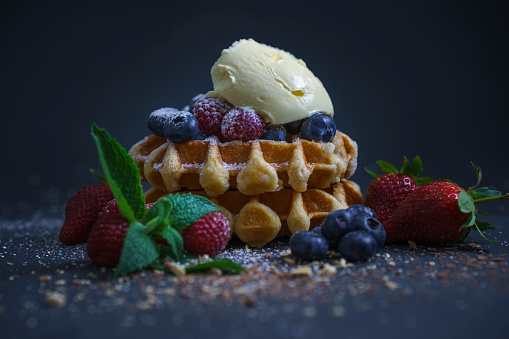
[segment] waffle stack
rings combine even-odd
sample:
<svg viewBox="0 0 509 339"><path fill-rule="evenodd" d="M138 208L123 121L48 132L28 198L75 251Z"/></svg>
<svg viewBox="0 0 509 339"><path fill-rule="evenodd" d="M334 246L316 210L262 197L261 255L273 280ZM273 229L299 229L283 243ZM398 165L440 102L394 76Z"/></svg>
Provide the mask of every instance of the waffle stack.
<svg viewBox="0 0 509 339"><path fill-rule="evenodd" d="M230 222L232 233L251 246L261 247L279 236L287 236L299 230L309 230L318 225L331 211L364 202L358 184L348 180L355 171L357 164L357 144L345 134L337 131L332 143L313 142L301 139L296 135L289 135L286 142L265 140L220 142L216 137L179 144L170 143L166 138L151 135L134 145L129 152L140 171L142 179L148 181L153 187L145 193L147 202L153 202L165 195L178 192L197 194L208 198L223 209Z"/></svg>

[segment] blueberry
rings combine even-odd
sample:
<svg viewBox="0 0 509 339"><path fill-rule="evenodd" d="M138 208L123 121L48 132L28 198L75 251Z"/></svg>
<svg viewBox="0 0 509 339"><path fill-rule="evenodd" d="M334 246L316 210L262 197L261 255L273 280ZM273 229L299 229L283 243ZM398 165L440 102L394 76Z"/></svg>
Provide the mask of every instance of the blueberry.
<svg viewBox="0 0 509 339"><path fill-rule="evenodd" d="M378 249L377 242L374 237L370 234L366 232L362 231L352 231L341 238L338 244L338 251L342 256L351 261L364 261L369 259L373 257L376 253Z"/></svg>
<svg viewBox="0 0 509 339"><path fill-rule="evenodd" d="M205 96L206 95L201 93L194 96L187 105L182 108L182 111L186 111L193 112L194 106L196 102L204 98Z"/></svg>
<svg viewBox="0 0 509 339"><path fill-rule="evenodd" d="M355 215L354 216L353 223L355 226L355 230L363 231L372 235L375 239L378 245L378 247L382 247L384 245L386 238L386 232L382 224L375 218L367 214L360 213Z"/></svg>
<svg viewBox="0 0 509 339"><path fill-rule="evenodd" d="M329 248L328 242L322 235L312 231L296 231L291 237L289 241L289 246L292 252L296 257L307 260L316 260L324 258Z"/></svg>
<svg viewBox="0 0 509 339"><path fill-rule="evenodd" d="M205 140L208 136L202 131L200 129L194 137L193 140Z"/></svg>
<svg viewBox="0 0 509 339"><path fill-rule="evenodd" d="M375 218L377 218L377 216L375 212L370 208L362 204L357 204L349 207L348 210L349 210L355 214L357 214L362 213L367 214Z"/></svg>
<svg viewBox="0 0 509 339"><path fill-rule="evenodd" d="M321 229L321 225L319 225L312 229L312 232L316 233L320 235L323 235Z"/></svg>
<svg viewBox="0 0 509 339"><path fill-rule="evenodd" d="M281 125L270 125L268 126L267 126L264 133L260 138L260 139L264 140L285 141L286 139L286 132L285 128Z"/></svg>
<svg viewBox="0 0 509 339"><path fill-rule="evenodd" d="M335 210L328 215L323 222L321 226L322 233L332 247L335 247L339 239L347 233L354 230L354 226L353 221L354 214L347 210Z"/></svg>
<svg viewBox="0 0 509 339"><path fill-rule="evenodd" d="M180 111L174 108L167 107L161 108L150 113L147 122L149 130L154 134L161 137L165 137L164 130L164 125L168 119L169 120L171 116Z"/></svg>
<svg viewBox="0 0 509 339"><path fill-rule="evenodd" d="M195 117L192 113L184 111L179 111L171 115L170 119L167 120L164 125L164 134L168 139L170 141L174 143L184 143L193 139L199 130L198 123Z"/></svg>
<svg viewBox="0 0 509 339"><path fill-rule="evenodd" d="M336 124L332 117L326 114L320 113L316 113L311 115L308 119L303 122L301 129L301 138L311 141L324 142L331 142L335 136L336 130Z"/></svg>
<svg viewBox="0 0 509 339"><path fill-rule="evenodd" d="M293 134L297 134L300 132L302 124L306 119L306 118L298 120L289 122L284 125L284 126L288 132L289 133Z"/></svg>

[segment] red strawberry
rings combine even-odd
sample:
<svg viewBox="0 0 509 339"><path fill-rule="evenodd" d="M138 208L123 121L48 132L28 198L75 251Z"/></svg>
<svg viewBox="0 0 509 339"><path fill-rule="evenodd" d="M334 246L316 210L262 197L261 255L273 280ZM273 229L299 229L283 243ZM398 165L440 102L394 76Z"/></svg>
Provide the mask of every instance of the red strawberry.
<svg viewBox="0 0 509 339"><path fill-rule="evenodd" d="M448 243L457 241L465 237L472 228L478 231L482 237L486 239L482 231L493 228L488 222L476 220L477 211L475 206L481 203L505 199L509 199L509 194L503 195L498 191L481 188L476 189L481 177L480 168L473 166L477 173L478 180L477 184L466 191L449 181L437 181L419 187L402 202L384 226L386 230L386 244L410 241L430 243Z"/></svg>
<svg viewBox="0 0 509 339"><path fill-rule="evenodd" d="M384 174L380 175L369 171L366 171L376 177L370 184L367 189L365 199L365 205L371 208L376 214L379 221L384 225L402 201L406 199L408 195L412 193L419 185L430 181L430 178L419 178L418 176L422 171L422 163L418 155L409 163L405 156L403 166L400 170L388 163L383 161L377 161Z"/></svg>
<svg viewBox="0 0 509 339"><path fill-rule="evenodd" d="M114 198L109 186L105 183L84 188L72 196L67 203L65 211L65 218L64 223L60 231L59 236L61 242L67 245L71 245L86 242L91 230L97 219L99 213L106 204L106 203Z"/></svg>
<svg viewBox="0 0 509 339"><path fill-rule="evenodd" d="M415 191L404 201L400 205L385 225L386 233L386 244L411 240L419 242L442 243L447 243L456 241L466 235L469 229L465 228L460 231L460 227L464 224L470 214L461 212L458 205L458 199L459 193L463 190L453 183L443 181L439 181L424 185Z"/></svg>
<svg viewBox="0 0 509 339"><path fill-rule="evenodd" d="M87 242L87 253L93 265L97 266L112 267L116 267L119 262L125 236L129 227L129 221L120 214L106 214L97 220L96 224L93 227Z"/></svg>
<svg viewBox="0 0 509 339"><path fill-rule="evenodd" d="M191 254L196 255L202 255L207 254L211 257L217 256L225 247L230 237L230 231L228 219L221 212L212 212L205 215L181 232L184 243L184 249Z"/></svg>
<svg viewBox="0 0 509 339"><path fill-rule="evenodd" d="M109 214L120 214L120 212L116 199L113 199L108 202L102 209L99 213L98 217L100 217ZM146 210L150 209L153 205L153 203L146 203Z"/></svg>

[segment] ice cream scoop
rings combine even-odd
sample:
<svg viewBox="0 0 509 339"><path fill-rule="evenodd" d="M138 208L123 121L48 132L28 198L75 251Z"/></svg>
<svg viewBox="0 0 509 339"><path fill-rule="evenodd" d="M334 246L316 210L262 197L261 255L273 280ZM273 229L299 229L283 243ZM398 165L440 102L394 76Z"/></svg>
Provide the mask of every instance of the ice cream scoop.
<svg viewBox="0 0 509 339"><path fill-rule="evenodd" d="M309 117L313 113L323 113L333 116L333 106L329 96L322 83L307 67L304 61L283 50L259 43L251 39L243 39L233 43L228 49L223 50L221 55L211 69L211 74L214 90L208 93L206 97L218 97L226 100L236 107L252 109L259 113L267 123L282 124Z"/></svg>

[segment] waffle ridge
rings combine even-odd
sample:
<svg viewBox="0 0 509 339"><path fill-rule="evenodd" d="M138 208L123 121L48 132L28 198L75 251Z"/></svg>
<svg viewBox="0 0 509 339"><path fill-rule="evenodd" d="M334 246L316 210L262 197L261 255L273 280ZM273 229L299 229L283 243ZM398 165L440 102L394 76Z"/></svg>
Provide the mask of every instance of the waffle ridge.
<svg viewBox="0 0 509 339"><path fill-rule="evenodd" d="M216 137L210 137L205 140L193 141L182 144L176 144L169 142L164 138L153 135L148 136L134 145L129 152L135 162L140 169L141 177L159 190L171 193L183 190L204 190L209 197L218 197L233 188L246 195L257 195L269 192L276 192L286 187L298 192L304 192L310 188L318 188L325 189L332 185L352 176L357 166L357 143L345 134L337 131L332 143L313 142L301 139L296 135L290 135L287 142L265 140L220 142Z"/></svg>
<svg viewBox="0 0 509 339"><path fill-rule="evenodd" d="M188 193L200 195L208 198L217 205L223 208L222 212L226 215L230 222L231 234L235 234L242 241L253 247L262 247L279 236L288 236L299 230L309 230L319 225L328 214L334 210L346 208L351 205L363 203L363 197L359 187L354 181L344 180L325 189L311 188L303 192L296 192L289 188L284 188L275 192L268 192L256 195L245 195L238 190L230 189L220 196L214 197L209 196L205 190L183 191L177 193ZM146 202L153 202L170 193L161 190L156 187L152 187L145 194Z"/></svg>

